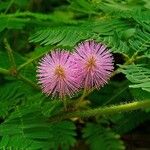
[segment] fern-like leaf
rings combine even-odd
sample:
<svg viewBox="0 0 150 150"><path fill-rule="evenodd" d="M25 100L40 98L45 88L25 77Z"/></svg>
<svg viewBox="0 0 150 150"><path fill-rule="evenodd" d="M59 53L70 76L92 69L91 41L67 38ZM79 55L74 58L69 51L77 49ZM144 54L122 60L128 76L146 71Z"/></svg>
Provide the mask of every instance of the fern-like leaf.
<svg viewBox="0 0 150 150"><path fill-rule="evenodd" d="M134 84L129 86L132 88L141 88L146 91L150 92L150 69L148 68L143 67L145 66L139 65L127 65L129 66L124 66L120 69L122 73L124 73L128 79L129 80Z"/></svg>
<svg viewBox="0 0 150 150"><path fill-rule="evenodd" d="M111 49L114 53L118 53L126 55L129 53L129 47L128 47L126 42L124 42L119 38L117 34L114 34L114 36L107 36L102 38L98 38L98 41L102 41L100 42L104 43L111 48ZM119 39L119 43L118 41Z"/></svg>
<svg viewBox="0 0 150 150"><path fill-rule="evenodd" d="M16 111L12 113L10 117L9 118L5 120L5 122L0 125L0 136L2 136L3 137L1 142L0 143L0 149L3 148L8 149L6 148L16 149L20 149L27 150L25 149L32 150L40 150L38 149L45 150L56 150L60 147L64 150L69 150L70 146L72 146L76 143L75 137L76 133L75 132L75 126L72 122L68 121L64 121L55 123L50 123L48 119L41 114L41 110L40 106L35 104L34 106L32 103L32 106L24 106L16 107ZM22 140L24 144L19 144Z"/></svg>
<svg viewBox="0 0 150 150"><path fill-rule="evenodd" d="M5 16L1 15L3 16L0 16L1 23L0 24L0 32L4 30L5 29L22 29L29 20L29 19L11 17Z"/></svg>
<svg viewBox="0 0 150 150"><path fill-rule="evenodd" d="M70 7L68 7L76 11L88 14L96 14L96 10L94 6L91 2L84 0L79 0L73 1L69 0L70 4Z"/></svg>
<svg viewBox="0 0 150 150"><path fill-rule="evenodd" d="M78 42L87 39L94 39L103 43L104 43L110 47L115 52L121 53L125 53L127 54L129 49L126 42L121 41L121 40L118 34L117 33L121 34L123 32L129 28L130 26L127 22L118 20L119 19L115 19L110 22L109 21L105 21L101 22L101 21L91 23L89 22L85 22L82 24L78 24L78 26L71 26L53 27L38 31L30 37L30 42L34 42L35 43L39 42L42 45L54 45L66 47L67 46L71 47L75 46ZM117 41L119 40L120 42Z"/></svg>
<svg viewBox="0 0 150 150"><path fill-rule="evenodd" d="M71 47L75 45L75 44L81 40L82 40L86 39L91 38L92 34L90 32L83 28L81 29L80 27L80 29L77 27L73 27L75 26L70 27L66 26L67 27L48 28L50 29L41 30L36 33L32 36L31 35L30 42L39 42L43 45L52 45L57 44L58 46L62 45L60 46L71 46Z"/></svg>
<svg viewBox="0 0 150 150"><path fill-rule="evenodd" d="M3 118L5 117L9 114L11 110L15 109L15 105L17 105L20 101L24 99L23 95L24 95L21 91L19 85L20 84L14 83L10 83L12 84L7 83L9 84L3 85L0 89L0 117L4 117Z"/></svg>
<svg viewBox="0 0 150 150"><path fill-rule="evenodd" d="M142 30L144 31L140 30L138 30L132 39L129 40L130 47L135 51L137 52L138 50L138 52L143 51L149 50L147 49L150 48L150 33L146 31Z"/></svg>
<svg viewBox="0 0 150 150"><path fill-rule="evenodd" d="M133 112L122 114L118 114L114 116L111 117L111 119L114 124L113 130L119 134L121 134L122 135L127 133L131 131L141 124L142 123L147 120L149 120L150 116L150 113L147 113L143 111L135 111L137 112Z"/></svg>
<svg viewBox="0 0 150 150"><path fill-rule="evenodd" d="M107 129L98 124L96 124L88 123L83 132L84 132L84 133L83 137L87 140L86 141L90 146L90 150L100 150L98 149L107 150L124 150L125 148L122 141L119 139L119 135L115 134L114 132L109 129Z"/></svg>

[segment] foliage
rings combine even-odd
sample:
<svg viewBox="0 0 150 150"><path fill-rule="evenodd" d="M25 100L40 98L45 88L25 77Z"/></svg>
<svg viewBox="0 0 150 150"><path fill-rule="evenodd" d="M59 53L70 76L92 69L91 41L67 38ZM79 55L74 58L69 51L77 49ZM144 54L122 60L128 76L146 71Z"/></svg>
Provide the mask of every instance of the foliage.
<svg viewBox="0 0 150 150"><path fill-rule="evenodd" d="M123 150L125 148L122 141L119 140L119 135L116 134L109 129L103 127L98 124L96 124L88 123L85 129L84 130L84 135L83 133L84 139L85 137L87 142L90 146L91 150L98 150L101 146L101 149L106 150L112 149L113 150Z"/></svg>
<svg viewBox="0 0 150 150"><path fill-rule="evenodd" d="M150 44L150 5L149 0L143 0L139 1L135 0L79 0L57 1L49 0L45 1L25 0L1 0L0 3L0 98L0 149L7 150L12 149L17 150L50 150L59 150L57 149L67 150L77 146L79 141L81 140L88 145L89 149L94 150L114 150L126 149L120 137L128 133L149 119L149 109L147 105L141 110L125 113L119 113L113 109L114 105L124 104L125 107L128 102L131 102L131 106L137 102L150 101ZM42 94L37 83L36 76L37 62L42 56L56 48L66 49L73 52L75 46L80 42L89 39L93 39L106 45L113 53L114 59L115 70L108 85L99 90L95 90L85 96L83 103L77 100L82 94L83 90L78 93L71 99L66 99L68 107L67 113L64 109L63 102L57 99L53 99ZM118 114L109 116L98 112L99 108L103 107L104 105L108 111L111 108L110 112ZM84 115L90 114L91 110L97 113L90 115L94 118L84 118Z"/></svg>
<svg viewBox="0 0 150 150"><path fill-rule="evenodd" d="M114 125L113 130L119 134L123 135L123 134L127 133L136 127L137 127L146 120L149 120L149 116L150 114L145 112L139 111L141 112L137 111L136 112L132 112L128 114L118 114L115 116L111 118L110 118Z"/></svg>
<svg viewBox="0 0 150 150"><path fill-rule="evenodd" d="M129 66L124 66L122 71L125 75L126 73L126 76L130 82L131 81L133 84L134 82L134 85L130 85L130 87L135 88L141 88L146 91L150 92L150 69L145 67L142 65L127 65Z"/></svg>
<svg viewBox="0 0 150 150"><path fill-rule="evenodd" d="M1 124L0 129L0 135L3 136L0 144L0 148L7 149L7 148L14 149L44 149L42 150L51 149L58 149L58 147L62 147L64 150L68 150L70 146L73 146L76 140L75 140L74 136L76 135L75 130L75 126L72 122L68 121L64 121L57 123L51 123L49 122L47 117L45 117L45 112L43 115L41 109L45 109L39 105L35 104L31 106L16 106L15 111ZM50 108L52 109L55 107L51 104ZM53 111L51 110L51 114Z"/></svg>

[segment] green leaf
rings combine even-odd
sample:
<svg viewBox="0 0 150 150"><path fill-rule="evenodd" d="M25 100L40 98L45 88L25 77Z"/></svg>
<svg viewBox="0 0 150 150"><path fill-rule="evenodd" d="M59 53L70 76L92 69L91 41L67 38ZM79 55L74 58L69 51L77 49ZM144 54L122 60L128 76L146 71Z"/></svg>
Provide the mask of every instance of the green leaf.
<svg viewBox="0 0 150 150"><path fill-rule="evenodd" d="M125 53L127 54L129 50L129 47L127 46L127 42L121 41L121 39L119 35L117 34L121 34L124 30L127 30L130 26L130 24L124 21L121 21L117 19L115 19L111 21L112 22L105 20L102 23L101 21L93 22L92 23L88 21L81 24L81 23L75 26L76 25L73 25L53 27L38 31L29 38L30 42L39 43L42 45L54 45L66 47L68 46L71 47L75 46L77 43L83 40L94 39L105 44L110 47L113 51L113 52L120 53Z"/></svg>
<svg viewBox="0 0 150 150"><path fill-rule="evenodd" d="M73 46L78 42L81 40L87 39L91 37L91 33L85 29L84 28L80 28L80 31L78 27L73 26L69 27L70 26L66 26L64 27L53 27L51 28L38 31L33 35L29 38L30 42L40 42L40 44L45 45L52 45L57 44L59 46Z"/></svg>
<svg viewBox="0 0 150 150"><path fill-rule="evenodd" d="M0 67L2 68L9 69L11 67L11 63L10 63L8 55L6 51L6 49L3 53L3 51L0 51ZM20 65L21 64L25 61L24 57L19 54L20 53L14 52L13 53L14 57L16 64L16 65Z"/></svg>
<svg viewBox="0 0 150 150"><path fill-rule="evenodd" d="M128 87L135 88L141 88L141 86L143 90L150 92L150 81L146 82L145 84L145 82L143 83L132 85L131 85Z"/></svg>
<svg viewBox="0 0 150 150"><path fill-rule="evenodd" d="M1 87L0 88L0 117L5 117L9 114L11 110L15 109L16 105L24 99L24 95L22 91L21 92L21 88L18 83L13 83L9 84L10 83L6 84Z"/></svg>
<svg viewBox="0 0 150 150"><path fill-rule="evenodd" d="M146 91L147 90L143 90L140 88L130 88L130 92L134 98L134 99L139 101L143 100L147 100L150 99L150 92Z"/></svg>
<svg viewBox="0 0 150 150"><path fill-rule="evenodd" d="M88 14L96 14L95 6L89 1L83 0L79 0L73 1L69 0L70 4L71 3L69 7L70 8L77 11Z"/></svg>
<svg viewBox="0 0 150 150"><path fill-rule="evenodd" d="M150 33L146 31L142 30L144 31L140 30L137 30L136 34L132 37L133 38L129 40L130 47L136 52L144 51L148 50L148 49L150 46Z"/></svg>
<svg viewBox="0 0 150 150"><path fill-rule="evenodd" d="M117 132L117 133L122 135L127 133L130 132L137 127L142 123L147 120L149 120L150 116L150 113L147 113L143 111L137 111L133 112L120 114L117 114L113 116L110 117L112 118L110 118L114 125L113 128L114 131Z"/></svg>
<svg viewBox="0 0 150 150"><path fill-rule="evenodd" d="M122 141L120 140L120 136L115 133L109 129L105 128L98 124L88 123L84 129L83 131L83 133L84 131L83 136L86 140L87 144L89 144L90 148L90 150L101 150L99 149L106 150L124 150L125 148Z"/></svg>
<svg viewBox="0 0 150 150"><path fill-rule="evenodd" d="M44 103L44 105L42 107L42 112L44 116L50 117L59 113L61 112L59 111L62 111L63 106L62 108L63 104L62 101L56 100L52 100L54 101Z"/></svg>
<svg viewBox="0 0 150 150"><path fill-rule="evenodd" d="M126 82L111 82L107 85L102 88L98 91L97 90L91 93L88 97L88 98L92 103L92 105L96 107L99 106L104 106L110 104L108 105L113 104L117 104L121 102L123 102L129 99L130 99L131 96L128 90L129 88L129 83L125 81Z"/></svg>
<svg viewBox="0 0 150 150"><path fill-rule="evenodd" d="M40 150L38 149L45 150L50 150L48 149L56 150L60 147L64 150L69 150L70 147L74 145L76 141L75 138L76 135L75 130L75 126L72 122L68 121L64 121L55 123L50 123L48 118L47 118L41 114L41 110L40 105L36 104L29 106L16 107L16 111L12 113L10 117L9 118L5 120L5 122L0 125L0 136L2 136L3 137L1 142L0 143L1 148L3 147L7 149L7 148L11 147L13 149L21 148L24 150L28 149L35 150ZM24 141L23 144L21 144L21 141Z"/></svg>
<svg viewBox="0 0 150 150"><path fill-rule="evenodd" d="M5 28L10 29L22 29L29 20L30 19L18 18L10 17L1 15L0 18L1 21L0 26L0 32L2 32Z"/></svg>
<svg viewBox="0 0 150 150"><path fill-rule="evenodd" d="M98 38L98 41L100 41L104 43L111 48L111 49L114 53L118 53L126 55L129 53L129 46L128 48L127 43L121 40L115 32L113 36L108 36L101 38L102 37Z"/></svg>
<svg viewBox="0 0 150 150"><path fill-rule="evenodd" d="M0 3L0 11L4 10L8 7L9 3L8 1L4 2L4 1Z"/></svg>
<svg viewBox="0 0 150 150"><path fill-rule="evenodd" d="M141 56L144 58L150 58L150 49L149 49L144 53L145 54Z"/></svg>
<svg viewBox="0 0 150 150"><path fill-rule="evenodd" d="M126 75L127 79L133 83L134 84L129 86L129 87L134 88L141 88L143 90L150 92L150 69L148 68L146 68L142 65L130 65L126 66L122 66L120 70L120 71Z"/></svg>

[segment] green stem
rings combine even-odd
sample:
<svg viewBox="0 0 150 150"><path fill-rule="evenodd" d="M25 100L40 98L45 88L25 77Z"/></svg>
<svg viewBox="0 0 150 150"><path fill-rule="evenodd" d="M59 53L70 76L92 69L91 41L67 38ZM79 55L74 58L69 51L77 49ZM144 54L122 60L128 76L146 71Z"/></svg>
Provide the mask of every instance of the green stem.
<svg viewBox="0 0 150 150"><path fill-rule="evenodd" d="M39 90L38 86L33 82L21 74L20 73L18 74L12 75L14 74L10 73L12 72L6 69L0 68L0 74L9 75L14 77L24 82L25 83L26 83L32 87L37 90Z"/></svg>
<svg viewBox="0 0 150 150"><path fill-rule="evenodd" d="M132 64L136 59L137 61L138 56L137 58L138 52L135 52L131 58L129 60L129 57L127 55L125 56L127 60L124 65ZM85 87L82 95L79 100L79 103L87 96L91 93L94 89L93 89L89 91L88 92L86 88ZM111 78L115 76L115 75L120 73L120 69L118 67L118 69L114 71L111 75Z"/></svg>
<svg viewBox="0 0 150 150"><path fill-rule="evenodd" d="M19 71L27 65L33 62L35 60L33 59L29 59L29 60L19 66L17 70Z"/></svg>
<svg viewBox="0 0 150 150"><path fill-rule="evenodd" d="M64 110L67 111L67 106L68 108L67 104L67 100L66 97L64 97L63 102L64 106Z"/></svg>
<svg viewBox="0 0 150 150"><path fill-rule="evenodd" d="M82 117L80 118L89 117L93 117L97 115L110 115L123 112L127 112L139 109L150 108L150 100L144 100L146 101L141 101L133 102L125 104L118 105L107 107L102 107L94 109L90 109L85 111L77 111L66 114L67 113L62 114L58 116L53 117L55 118L50 119L51 121L55 121L67 119L77 117Z"/></svg>
<svg viewBox="0 0 150 150"><path fill-rule="evenodd" d="M83 93L79 100L80 101L81 101L85 98L87 90L85 89L87 88L84 88Z"/></svg>
<svg viewBox="0 0 150 150"><path fill-rule="evenodd" d="M83 101L84 99L87 95L88 92L89 94L87 87L88 78L86 78L85 81L83 93L79 100L79 102Z"/></svg>
<svg viewBox="0 0 150 150"><path fill-rule="evenodd" d="M9 70L1 68L0 69L0 74L9 75L10 75L10 74Z"/></svg>
<svg viewBox="0 0 150 150"><path fill-rule="evenodd" d="M48 53L47 49L45 52L33 58L28 59L27 61L20 65L17 69L19 71L26 66L30 64L38 59L44 55ZM49 48L49 50L57 48L55 47L57 46L52 46L54 47Z"/></svg>
<svg viewBox="0 0 150 150"><path fill-rule="evenodd" d="M11 0L4 13L5 14L6 14L14 2L14 0Z"/></svg>
<svg viewBox="0 0 150 150"><path fill-rule="evenodd" d="M107 105L109 103L113 100L115 99L129 87L127 86L124 87L120 89L122 90L118 90L118 92L112 96L109 100L104 103L103 106Z"/></svg>
<svg viewBox="0 0 150 150"><path fill-rule="evenodd" d="M7 18L8 17L29 17L36 18L40 20L51 20L54 18L50 15L37 13L33 13L28 11L24 12L17 12L13 14L7 14ZM6 16L5 14L1 14L2 16Z"/></svg>
<svg viewBox="0 0 150 150"><path fill-rule="evenodd" d="M26 83L32 87L37 90L39 90L38 86L33 82L24 76L20 73L18 72L15 61L13 54L13 51L10 46L6 38L4 40L5 47L6 49L7 50L11 65L12 65L12 69L11 67L10 70L5 70L7 69L0 68L0 72L1 74L10 75Z"/></svg>
<svg viewBox="0 0 150 150"><path fill-rule="evenodd" d="M43 53L40 55L34 58L30 59L29 59L24 63L19 66L17 70L19 71L23 68L28 65L34 61L38 59L47 53L46 51L45 53Z"/></svg>
<svg viewBox="0 0 150 150"><path fill-rule="evenodd" d="M22 81L26 83L32 87L37 90L39 90L38 86L33 82L21 74L18 74L17 78Z"/></svg>
<svg viewBox="0 0 150 150"><path fill-rule="evenodd" d="M120 71L119 69L115 70L111 75L111 77L113 77L121 72Z"/></svg>
<svg viewBox="0 0 150 150"><path fill-rule="evenodd" d="M136 60L138 53L138 51L134 53L130 59L127 60L129 61L126 61L124 65L128 65L134 63Z"/></svg>
<svg viewBox="0 0 150 150"><path fill-rule="evenodd" d="M9 59L12 66L12 68L16 70L16 65L15 60L13 55L13 51L10 46L6 38L4 40L5 47L8 53Z"/></svg>
<svg viewBox="0 0 150 150"><path fill-rule="evenodd" d="M136 60L142 59L147 57L145 56L139 56L135 58L137 59Z"/></svg>

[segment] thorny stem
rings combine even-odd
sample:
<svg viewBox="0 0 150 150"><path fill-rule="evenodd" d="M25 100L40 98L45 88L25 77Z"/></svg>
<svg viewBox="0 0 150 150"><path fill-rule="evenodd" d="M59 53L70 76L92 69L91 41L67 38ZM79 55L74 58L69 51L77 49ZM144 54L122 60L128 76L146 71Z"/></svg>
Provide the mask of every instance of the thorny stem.
<svg viewBox="0 0 150 150"><path fill-rule="evenodd" d="M52 118L50 118L50 121L60 121L66 119L74 118L75 117L79 117L83 118L86 117L90 117L98 115L110 115L123 112L131 111L141 109L150 108L150 100L146 100L142 101L132 102L131 103L116 105L108 107L102 107L94 109L90 109L85 111L77 111L69 113L66 114L66 113L60 115L60 114L55 116Z"/></svg>
<svg viewBox="0 0 150 150"><path fill-rule="evenodd" d="M60 118L62 119L65 119L75 117L88 117L98 115L96 114L103 115L107 115L115 113L127 111L150 107L150 100L146 100L148 101L134 102L126 104L119 105L107 107L98 108L85 111L80 112L78 111L72 113L66 114ZM138 56L137 58L138 52L137 52L129 59L128 59L124 65L131 64L136 60L137 60ZM81 95L81 100L82 100L92 92L94 90L92 90L88 92L84 92L87 90L84 90L82 97ZM111 76L112 77L121 72L120 71L118 68L117 70L115 70ZM121 91L121 92L125 90L126 88Z"/></svg>
<svg viewBox="0 0 150 150"><path fill-rule="evenodd" d="M53 117L55 118L50 118L51 121L55 121L67 119L77 117L90 117L98 115L109 115L113 114L118 113L129 111L131 111L139 109L150 108L150 100L144 100L146 101L130 102L132 103L123 104L107 107L102 107L94 109L90 109L85 111L78 111L67 113L67 114L65 113L58 116ZM38 89L36 85L31 81L22 75L20 74L19 74L15 77L27 83L36 89ZM6 69L0 68L0 73L6 75L12 75L10 71ZM136 58L134 57L138 55L137 54L132 57L128 62L132 63ZM119 72L116 69L116 73L113 74L113 75ZM86 94L85 93L87 92L84 92L84 98ZM12 54L11 58L13 56ZM14 60L13 58L12 60ZM127 62L126 64L128 64Z"/></svg>

